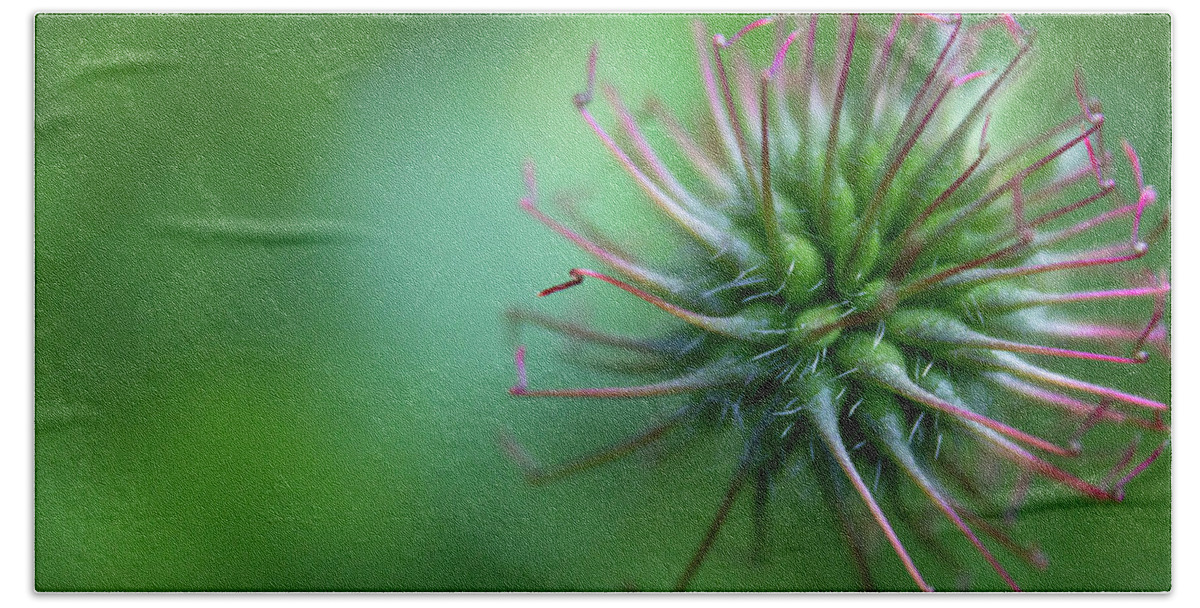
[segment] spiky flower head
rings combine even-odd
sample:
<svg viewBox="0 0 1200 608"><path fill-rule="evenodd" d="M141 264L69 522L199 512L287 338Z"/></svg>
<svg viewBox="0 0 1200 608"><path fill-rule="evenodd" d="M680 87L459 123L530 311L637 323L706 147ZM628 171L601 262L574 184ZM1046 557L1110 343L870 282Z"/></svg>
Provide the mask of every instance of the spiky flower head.
<svg viewBox="0 0 1200 608"><path fill-rule="evenodd" d="M1145 222L1157 195L1143 180L1138 154L1124 141L1111 153L1103 134L1104 116L1078 74L1072 84L1077 104L1050 128L1004 142L990 139L991 108L1029 60L1033 37L1012 18L911 15L870 26L856 15L838 16L832 62L818 61L817 29L833 25L814 16L760 18L728 37L695 26L700 76L709 105L694 133L659 103L647 105L687 167L668 166L613 89L603 90L618 125L614 134L593 115L598 49L587 58L586 88L573 99L582 119L656 208L699 246L681 253L672 270L652 268L586 224L576 232L540 209L532 162L526 167L525 211L597 259L605 269L572 268L568 281L541 291L544 297L586 282L622 290L678 320L661 337L624 337L527 310L510 311L512 321L543 326L578 343L622 351L624 367L647 374L646 382L632 386L544 388L527 380L524 345L517 348L515 396L530 398L613 399L684 395L675 414L625 441L555 467L542 467L510 437L504 446L538 483L603 463L649 444L684 425L728 420L744 433L744 448L725 497L677 587L687 588L741 490L751 485L760 501L773 481L806 469L838 513L856 556L863 555L864 524L880 532L917 587L932 590L876 496L880 478L915 489L1013 590L1018 586L989 545L1041 565L1040 552L1009 537L1004 523L984 514L1017 506L1032 483L1054 483L1095 501L1120 501L1126 485L1165 449L1167 404L1071 373L1082 363L1099 368L1141 365L1152 345L1167 357L1164 313L1170 285L1139 261L1168 227L1167 215ZM1130 428L1134 441L1121 454L1090 454L1083 449L1084 434L1101 425ZM1092 272L1124 283L1080 292L1064 287L1075 274ZM774 52L764 65L753 67L744 47L767 40L774 24ZM1113 301L1145 302L1141 321L1110 319ZM979 66L983 44L1003 46L1007 62ZM997 486L1008 490L1002 500L980 488ZM1138 445L1143 432L1159 436L1151 445ZM1096 459L1106 459L1107 474L1094 472Z"/></svg>

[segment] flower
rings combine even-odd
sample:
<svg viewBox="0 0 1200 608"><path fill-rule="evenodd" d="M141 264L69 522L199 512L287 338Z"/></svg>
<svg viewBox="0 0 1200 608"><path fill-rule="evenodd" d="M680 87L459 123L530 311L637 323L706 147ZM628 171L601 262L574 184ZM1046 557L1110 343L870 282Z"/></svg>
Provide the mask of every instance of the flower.
<svg viewBox="0 0 1200 608"><path fill-rule="evenodd" d="M918 589L932 590L876 495L880 478L912 488L1014 591L1019 587L989 544L1042 566L1046 558L1008 533L1011 517L987 517L988 512L1014 513L1033 484L1054 484L1095 501L1121 501L1127 484L1161 455L1168 442L1142 448L1141 433L1167 434L1167 404L1122 389L1111 368L1144 364L1148 347L1169 355L1164 315L1170 287L1166 276L1142 267L1140 261L1169 227L1168 218L1144 222L1158 195L1143 179L1139 156L1126 141L1115 156L1104 143L1104 117L1078 71L1073 86L1077 106L1051 127L1007 142L989 139L990 110L1029 60L1033 37L1010 16L973 19L904 14L875 29L856 15L841 15L831 64L817 65L818 16L759 18L728 38L695 26L702 80L709 108L695 137L660 103L648 105L687 167L671 168L613 89L604 90L620 129L613 136L593 113L597 48L588 57L585 90L573 100L583 120L643 193L698 246L699 253L682 251L673 271L652 268L587 224L578 232L540 210L533 164L526 165L524 210L610 269L571 268L568 281L540 291L543 298L587 282L608 283L678 319L663 337L614 336L580 323L518 308L509 319L550 329L578 344L622 351L622 363L651 377L633 386L542 388L529 384L523 346L517 347L515 396L526 398L616 399L683 395L681 408L665 420L620 443L554 467L543 467L507 434L503 446L536 484L583 470L649 445L681 426L730 420L744 435L743 453L712 523L676 586L684 590L697 572L740 492L751 484L760 504L770 483L805 469L838 515L869 587L864 545L870 526L881 534ZM1083 439L1099 425L1129 430L1133 439L1121 454L1089 453ZM753 69L744 47L770 23L776 30L773 59ZM1067 286L1078 275L1097 270L1126 284L1079 291ZM1007 62L979 70L984 48L1007 48ZM1126 303L1142 303L1149 316L1140 322L1122 318Z"/></svg>

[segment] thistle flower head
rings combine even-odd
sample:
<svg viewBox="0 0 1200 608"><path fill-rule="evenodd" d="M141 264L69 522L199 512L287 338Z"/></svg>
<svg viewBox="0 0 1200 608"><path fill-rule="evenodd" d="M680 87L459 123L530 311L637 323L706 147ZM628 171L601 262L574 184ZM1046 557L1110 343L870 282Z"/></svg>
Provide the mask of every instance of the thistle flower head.
<svg viewBox="0 0 1200 608"><path fill-rule="evenodd" d="M1003 565L1010 553L1040 565L1041 553L1009 538L1005 523L983 515L998 503L971 468L1003 461L1008 510L1017 508L1031 483L1051 483L1096 501L1120 501L1129 482L1159 456L1167 444L1132 445L1120 455L1087 453L1082 438L1100 424L1165 436L1167 404L1073 374L1082 362L1102 370L1143 364L1152 350L1168 355L1163 317L1170 284L1139 262L1169 225L1153 187L1144 183L1139 156L1126 141L1110 152L1100 103L1089 96L1081 74L1070 84L1077 104L1043 130L1001 142L990 137L991 108L1029 60L1033 36L1011 17L901 16L878 23L847 15L762 18L727 36L696 26L700 81L708 104L695 131L656 101L647 107L687 167L669 166L615 90L603 88L616 125L596 119L598 48L588 54L585 87L573 100L582 120L656 209L698 246L667 269L651 267L586 224L577 231L542 211L532 163L526 166L524 211L592 256L602 269L571 268L568 280L539 292L547 297L572 288L619 289L666 314L662 337L626 337L527 310L510 311L511 321L541 326L582 344L623 352L622 364L648 378L632 386L545 388L527 378L524 345L517 348L515 397L609 399L679 395L680 408L665 421L617 444L555 467L542 467L511 438L504 445L532 481L539 483L614 459L658 440L681 425L730 420L746 438L724 500L677 585L685 589L702 562L737 496L750 484L758 494L802 465L832 504L854 546L872 529L881 534L918 589L932 590L876 495L879 478L909 486L1014 590L1018 586ZM1100 289L1071 291L1063 277L1086 273L1129 280ZM1137 302L1146 311L1143 320L1110 319L1113 301ZM832 62L818 61L817 29L837 28ZM752 66L745 46L770 42L774 51L764 65ZM983 45L1000 46L1007 61L980 60ZM1093 472L1096 458L1109 458L1107 476Z"/></svg>

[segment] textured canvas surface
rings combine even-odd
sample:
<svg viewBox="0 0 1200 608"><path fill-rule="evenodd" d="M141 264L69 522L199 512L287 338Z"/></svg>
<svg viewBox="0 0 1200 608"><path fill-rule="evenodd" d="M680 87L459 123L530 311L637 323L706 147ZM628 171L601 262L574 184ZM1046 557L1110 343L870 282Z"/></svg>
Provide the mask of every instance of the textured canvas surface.
<svg viewBox="0 0 1200 608"><path fill-rule="evenodd" d="M1167 15L993 16L820 16L810 45L808 17L783 17L736 35L759 15L41 15L35 19L35 588L44 591L580 590L919 590L1164 591L1171 587L1170 315L1171 21ZM1055 265L1062 267L995 282L978 273ZM766 90L770 177L763 176L761 95ZM978 213L942 232L932 230L995 192ZM586 95L594 43L594 100ZM1057 381L1011 361L1060 374Z"/></svg>

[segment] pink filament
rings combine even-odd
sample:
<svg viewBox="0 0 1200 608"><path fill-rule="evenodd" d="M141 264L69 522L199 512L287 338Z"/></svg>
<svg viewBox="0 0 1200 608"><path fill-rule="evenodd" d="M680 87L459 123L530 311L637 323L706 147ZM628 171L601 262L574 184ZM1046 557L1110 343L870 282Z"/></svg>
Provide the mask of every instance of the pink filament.
<svg viewBox="0 0 1200 608"><path fill-rule="evenodd" d="M822 411L814 414L824 442L868 508L876 522L887 538L894 551L901 560L907 572L923 591L932 592L933 588L926 583L865 483L854 466L837 430L835 414L830 411ZM832 409L832 403L826 403L827 409Z"/></svg>
<svg viewBox="0 0 1200 608"><path fill-rule="evenodd" d="M736 338L753 338L756 323L740 317L715 317L704 315L679 307L629 284L604 274L592 270L575 268L569 271L570 280L546 289L539 293L540 298L580 284L585 276L599 279L623 290L639 298L684 321L707 330Z"/></svg>
<svg viewBox="0 0 1200 608"><path fill-rule="evenodd" d="M725 374L712 370L700 370L681 377L647 385L624 387L597 387L541 390L529 390L525 361L525 345L520 345L516 351L515 358L518 381L509 391L512 396L529 397L596 398L636 398L661 396L694 391L719 385L727 381L731 375L727 369Z"/></svg>

